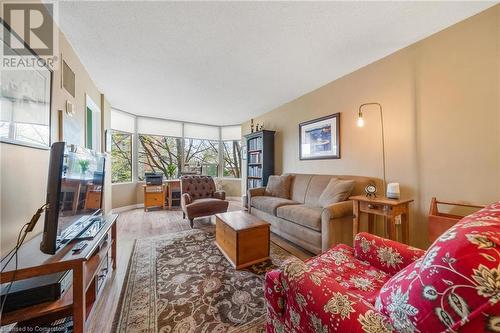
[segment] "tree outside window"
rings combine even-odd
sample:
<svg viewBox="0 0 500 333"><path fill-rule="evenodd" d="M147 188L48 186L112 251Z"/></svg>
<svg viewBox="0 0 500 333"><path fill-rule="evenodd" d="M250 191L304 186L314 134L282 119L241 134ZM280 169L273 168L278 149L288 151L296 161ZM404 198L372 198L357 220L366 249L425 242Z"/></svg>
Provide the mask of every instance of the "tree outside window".
<svg viewBox="0 0 500 333"><path fill-rule="evenodd" d="M223 141L223 161L224 165L223 172L223 177L232 178L241 178L241 140L233 140L231 141Z"/></svg>
<svg viewBox="0 0 500 333"><path fill-rule="evenodd" d="M118 132L114 131L111 136L112 143L111 144L111 153L112 183L132 182L132 134L122 132Z"/></svg>
<svg viewBox="0 0 500 333"><path fill-rule="evenodd" d="M218 156L219 141L211 140L189 139L188 138L184 140L184 165L183 172L216 177L218 176L219 168L219 154Z"/></svg>
<svg viewBox="0 0 500 333"><path fill-rule="evenodd" d="M139 180L144 180L144 176L145 172L161 172L167 177L170 175L175 178L180 176L180 170L182 170L182 158L181 154L183 147L181 138L149 135L139 135L138 164L138 176Z"/></svg>

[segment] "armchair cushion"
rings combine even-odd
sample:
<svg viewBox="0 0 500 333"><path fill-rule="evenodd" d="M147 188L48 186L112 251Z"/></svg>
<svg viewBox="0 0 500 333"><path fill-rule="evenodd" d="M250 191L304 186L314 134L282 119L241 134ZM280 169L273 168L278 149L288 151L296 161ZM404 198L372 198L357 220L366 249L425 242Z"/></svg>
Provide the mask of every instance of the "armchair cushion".
<svg viewBox="0 0 500 333"><path fill-rule="evenodd" d="M392 276L419 258L424 255L425 251L394 241L364 232L357 234L354 241L355 257L360 260L367 261L372 265Z"/></svg>
<svg viewBox="0 0 500 333"><path fill-rule="evenodd" d="M222 212L226 212L229 205L228 201L212 198L204 198L193 201L192 203L185 206L185 211L188 217L192 218L214 214Z"/></svg>
<svg viewBox="0 0 500 333"><path fill-rule="evenodd" d="M358 260L354 255L354 250L350 247L346 245L340 244L318 256L309 259L306 263L310 270L316 272L320 272L333 278L339 283L344 290L363 298L370 303L374 303L380 289L389 279L390 275L369 264L368 262Z"/></svg>
<svg viewBox="0 0 500 333"><path fill-rule="evenodd" d="M438 238L427 251L425 256L416 261L391 278L382 288L376 304L379 311L389 317L395 329L410 332L416 331L423 332L462 331L475 332L498 331L499 326L500 296L500 254L498 250L500 245L500 202L486 208L463 219Z"/></svg>
<svg viewBox="0 0 500 333"><path fill-rule="evenodd" d="M373 330L370 332L391 332L388 320L375 311L374 307L359 296L346 292L344 287L332 276L315 270L306 263L294 259L286 265L282 273L282 283L286 297L286 311L281 319L274 311L270 313L267 326L268 332L289 332L291 327L298 332L331 332L333 327L337 332L360 332L367 328Z"/></svg>

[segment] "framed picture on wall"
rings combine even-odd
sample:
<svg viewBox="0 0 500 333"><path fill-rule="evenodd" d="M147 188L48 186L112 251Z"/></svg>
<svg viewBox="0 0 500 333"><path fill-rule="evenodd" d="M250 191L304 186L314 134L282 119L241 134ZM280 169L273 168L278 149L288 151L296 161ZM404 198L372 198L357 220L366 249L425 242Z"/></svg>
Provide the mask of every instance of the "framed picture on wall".
<svg viewBox="0 0 500 333"><path fill-rule="evenodd" d="M333 159L340 159L340 113L336 113L328 116L304 122L299 124L299 156L300 160Z"/></svg>

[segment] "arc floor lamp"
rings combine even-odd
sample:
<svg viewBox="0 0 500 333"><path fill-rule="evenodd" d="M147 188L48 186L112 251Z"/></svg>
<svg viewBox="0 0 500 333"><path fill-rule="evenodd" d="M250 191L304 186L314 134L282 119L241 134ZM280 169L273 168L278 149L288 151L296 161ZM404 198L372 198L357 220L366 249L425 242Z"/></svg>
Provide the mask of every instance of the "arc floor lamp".
<svg viewBox="0 0 500 333"><path fill-rule="evenodd" d="M358 127L363 127L364 125L364 121L362 109L367 106L378 106L380 112L381 126L382 151L383 169L383 193L385 193L387 184L386 183L386 172L385 149L384 126L383 117L382 104L375 102L370 102L368 103L364 103L359 106L358 117L357 123Z"/></svg>

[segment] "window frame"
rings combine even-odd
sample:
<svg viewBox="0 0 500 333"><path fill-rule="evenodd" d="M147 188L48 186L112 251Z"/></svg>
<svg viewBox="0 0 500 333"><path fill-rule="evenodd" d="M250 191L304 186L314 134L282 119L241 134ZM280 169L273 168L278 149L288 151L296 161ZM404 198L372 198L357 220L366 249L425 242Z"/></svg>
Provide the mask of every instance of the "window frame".
<svg viewBox="0 0 500 333"><path fill-rule="evenodd" d="M109 154L110 154L111 178L111 183L112 185L119 184L132 184L136 182L136 179L134 179L134 135L133 133L117 130L111 129L111 150ZM113 172L112 168L113 162L112 154L113 146L113 136L115 133L129 135L130 137L130 158L131 156L130 171L131 175L130 177L130 181L117 182L113 182Z"/></svg>

